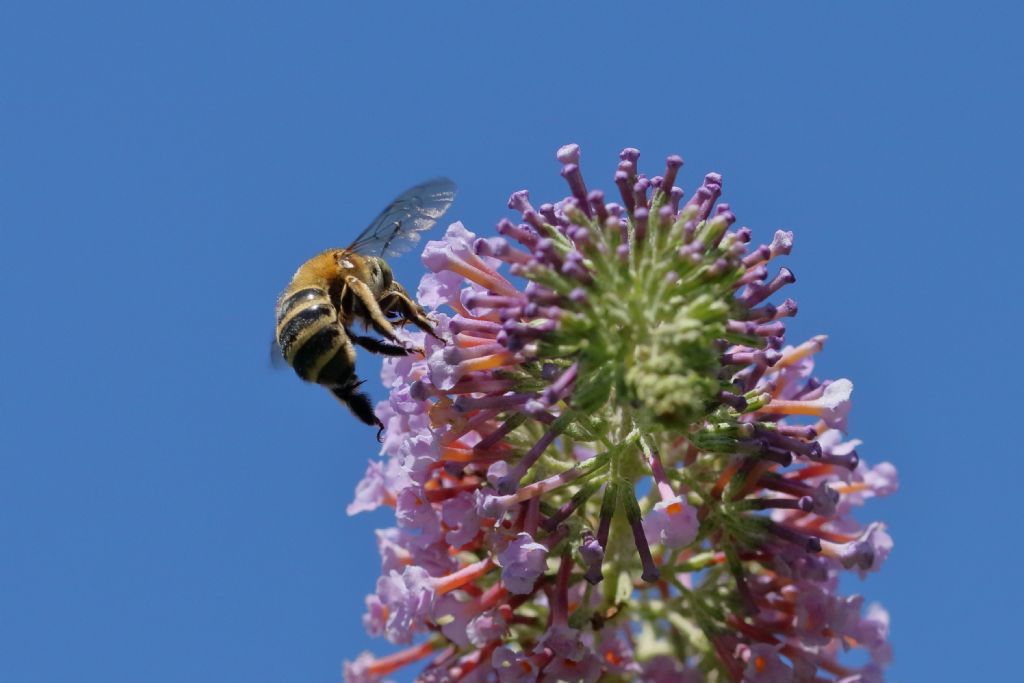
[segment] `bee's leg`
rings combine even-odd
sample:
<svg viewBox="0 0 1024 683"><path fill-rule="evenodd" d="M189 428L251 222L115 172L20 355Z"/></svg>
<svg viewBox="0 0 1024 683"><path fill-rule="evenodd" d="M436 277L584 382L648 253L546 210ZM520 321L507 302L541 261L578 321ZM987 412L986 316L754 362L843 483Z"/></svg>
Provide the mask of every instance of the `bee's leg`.
<svg viewBox="0 0 1024 683"><path fill-rule="evenodd" d="M345 280L352 293L364 307L370 323L374 330L391 341L400 342L392 325L386 318L372 292L366 284L353 276L347 276Z"/></svg>
<svg viewBox="0 0 1024 683"><path fill-rule="evenodd" d="M409 350L404 347L379 340L373 337L357 335L349 332L349 336L353 342L373 353L390 356L403 356L408 355Z"/></svg>
<svg viewBox="0 0 1024 683"><path fill-rule="evenodd" d="M406 295L400 292L392 291L381 301L387 301L387 309L397 312L403 325L408 322L412 322L417 327L429 335L443 342L437 335L430 320L426 317L421 308Z"/></svg>
<svg viewBox="0 0 1024 683"><path fill-rule="evenodd" d="M364 382L356 380L354 374L349 381L342 385L329 388L333 395L348 407L353 414L364 423L378 428L377 441L382 441L381 436L385 426L374 414L373 406L369 397L365 392L358 391L358 387Z"/></svg>
<svg viewBox="0 0 1024 683"><path fill-rule="evenodd" d="M378 440L384 427L373 411L373 407L368 396L356 390L362 383L355 375L356 352L352 342L359 339L341 324L333 328L337 331L334 336L336 344L334 351L327 351L332 354L313 380L322 385L351 410L353 414L364 423L378 427Z"/></svg>

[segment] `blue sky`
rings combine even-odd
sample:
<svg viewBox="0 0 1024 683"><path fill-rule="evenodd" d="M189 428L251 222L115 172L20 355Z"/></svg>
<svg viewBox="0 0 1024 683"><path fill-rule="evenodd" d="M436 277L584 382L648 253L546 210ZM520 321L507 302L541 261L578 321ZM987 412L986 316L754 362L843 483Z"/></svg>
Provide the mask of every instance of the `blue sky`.
<svg viewBox="0 0 1024 683"><path fill-rule="evenodd" d="M1022 465L1011 427L1020 364L1011 358L1019 334L1024 53L1018 33L1024 14L1016 3L877 2L673 3L360 3L56 3L7 1L0 10L0 296L4 308L0 446L0 680L21 683L59 681L339 681L341 661L377 644L361 631L362 602L378 573L372 531L387 515L347 518L343 510L376 442L322 391L266 367L274 299L298 263L324 247L345 245L398 190L443 173L462 187L450 216L483 233L505 215L508 193L526 186L540 199L565 195L553 152L567 141L581 144L587 181L608 187L622 146L641 148L641 166L658 172L667 153L684 155L681 185L691 189L709 169L725 174L725 198L762 240L780 226L797 232L792 294L801 304L789 337L829 333L821 374L851 377L856 386L851 426L868 461L891 460L901 470L902 493L872 507L888 524L897 544L886 569L862 588L893 612L894 681L996 679L1014 663L1021 601L1018 494ZM415 285L422 266L411 255L394 263L399 279ZM363 355L360 372L373 379L380 364Z"/></svg>

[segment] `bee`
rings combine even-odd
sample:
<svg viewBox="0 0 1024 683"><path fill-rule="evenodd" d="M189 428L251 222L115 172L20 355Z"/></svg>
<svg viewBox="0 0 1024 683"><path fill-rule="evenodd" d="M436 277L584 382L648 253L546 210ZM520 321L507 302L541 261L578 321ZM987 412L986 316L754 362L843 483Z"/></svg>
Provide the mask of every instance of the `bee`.
<svg viewBox="0 0 1024 683"><path fill-rule="evenodd" d="M437 339L433 326L423 310L394 278L390 267L382 256L398 256L419 241L420 233L431 228L446 211L454 199L457 186L448 178L437 178L408 189L391 202L346 249L329 249L310 259L300 266L279 298L276 307L276 335L272 358L285 360L303 380L324 386L362 422L378 427L378 441L385 425L375 416L369 396L358 389L362 383L355 372L356 345L374 353L391 356L403 356L418 350L403 346L396 334L394 325L403 326L409 322ZM382 339L356 333L352 326L358 321L378 333Z"/></svg>

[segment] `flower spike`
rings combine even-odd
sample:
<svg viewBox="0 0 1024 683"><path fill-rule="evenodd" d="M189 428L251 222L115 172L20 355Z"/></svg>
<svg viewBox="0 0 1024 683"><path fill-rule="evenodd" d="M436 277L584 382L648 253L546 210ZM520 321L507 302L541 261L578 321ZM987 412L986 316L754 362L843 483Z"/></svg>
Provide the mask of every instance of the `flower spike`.
<svg viewBox="0 0 1024 683"><path fill-rule="evenodd" d="M556 151L568 196L535 205L525 189L512 193L507 206L519 215L499 219L495 236L478 236L458 222L425 247L418 299L432 314L443 343L418 331L400 331L404 343L425 349L424 357L388 358L382 373L391 395L376 411L386 427L382 463L371 463L348 513L393 506L397 526L378 532L383 569L375 593L367 598L366 628L408 648L379 659L365 653L344 667L350 683L379 681L403 665L427 661L419 681L876 681L890 658L886 610L838 592L842 572L877 572L893 548L884 524L857 522L852 510L898 489L897 473L889 462L869 467L858 453L859 441L846 439L854 385L849 379L819 379L812 373L825 336L787 346L786 325L798 306L782 292L797 280L791 270L777 263L793 249L793 233L780 230L765 244L757 244L751 228L738 226L733 206L721 202L723 177L709 172L689 195L677 187L684 160L672 154L652 177L641 171L639 150L626 147L610 175L617 201L584 183L579 145L569 144ZM866 657L848 658L850 648L864 649Z"/></svg>

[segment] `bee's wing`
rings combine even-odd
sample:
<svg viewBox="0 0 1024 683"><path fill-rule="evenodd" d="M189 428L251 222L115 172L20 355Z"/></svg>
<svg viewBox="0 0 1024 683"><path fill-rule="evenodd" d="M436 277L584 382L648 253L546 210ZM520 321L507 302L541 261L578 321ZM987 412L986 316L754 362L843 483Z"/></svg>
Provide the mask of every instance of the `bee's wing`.
<svg viewBox="0 0 1024 683"><path fill-rule="evenodd" d="M443 177L426 181L405 191L386 207L356 239L348 248L349 251L375 256L396 256L408 250L420 240L420 233L430 228L446 211L454 199L457 187L453 181Z"/></svg>
<svg viewBox="0 0 1024 683"><path fill-rule="evenodd" d="M270 345L270 363L271 367L277 370L289 367L288 364L284 356L283 351L276 338L272 338Z"/></svg>

